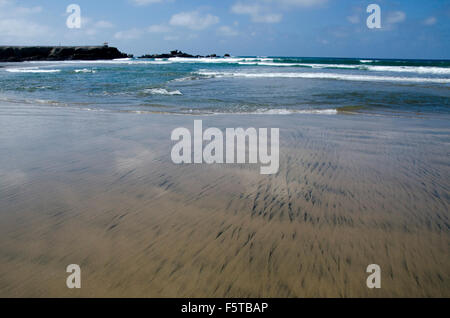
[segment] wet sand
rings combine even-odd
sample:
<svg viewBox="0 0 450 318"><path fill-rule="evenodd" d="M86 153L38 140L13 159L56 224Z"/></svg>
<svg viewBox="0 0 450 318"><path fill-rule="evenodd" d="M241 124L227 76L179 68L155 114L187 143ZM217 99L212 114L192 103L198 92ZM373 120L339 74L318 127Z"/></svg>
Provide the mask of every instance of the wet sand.
<svg viewBox="0 0 450 318"><path fill-rule="evenodd" d="M450 297L450 151L450 128L448 118L392 117L369 115L237 115L204 117L97 112L41 106L1 105L0 110L0 297L413 297ZM259 175L259 165L174 165L170 158L171 147L170 134L175 127L192 128L194 119L202 119L205 127L280 127L280 170L276 176ZM82 272L82 289L70 291L65 285L68 264L80 264ZM374 263L382 266L381 289L371 290L366 287L366 266Z"/></svg>

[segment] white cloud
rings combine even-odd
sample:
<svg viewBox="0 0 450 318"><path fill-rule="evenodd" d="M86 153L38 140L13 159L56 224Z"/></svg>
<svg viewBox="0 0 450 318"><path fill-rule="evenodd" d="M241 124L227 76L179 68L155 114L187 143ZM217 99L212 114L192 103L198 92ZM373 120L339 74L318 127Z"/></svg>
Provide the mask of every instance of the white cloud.
<svg viewBox="0 0 450 318"><path fill-rule="evenodd" d="M209 14L203 15L197 11L192 11L190 12L183 12L173 15L170 20L170 25L182 27L186 27L193 30L202 30L207 28L212 25L219 23L220 19L216 16Z"/></svg>
<svg viewBox="0 0 450 318"><path fill-rule="evenodd" d="M134 5L139 6L145 6L151 4L157 3L161 3L163 1L161 0L131 0Z"/></svg>
<svg viewBox="0 0 450 318"><path fill-rule="evenodd" d="M16 19L0 19L0 39L6 39L7 42L14 38L34 38L48 33L49 31L48 27L37 24L32 22L28 20Z"/></svg>
<svg viewBox="0 0 450 318"><path fill-rule="evenodd" d="M118 39L119 40L130 40L139 38L142 35L142 31L136 28L131 29L117 32L114 34L114 38Z"/></svg>
<svg viewBox="0 0 450 318"><path fill-rule="evenodd" d="M258 4L248 4L238 3L232 6L231 11L236 14L245 15L250 15L252 22L261 23L279 23L282 19L282 14L272 13L265 7Z"/></svg>
<svg viewBox="0 0 450 318"><path fill-rule="evenodd" d="M160 24L162 25L152 25L146 28L141 29L135 28L130 29L117 32L114 34L114 38L115 38L119 40L130 40L137 39L146 34L147 33L167 33L171 31L170 27L166 25ZM170 38L170 34L165 37L165 40L168 40Z"/></svg>
<svg viewBox="0 0 450 318"><path fill-rule="evenodd" d="M256 15L261 11L261 6L257 4L248 5L246 4L238 3L234 5L233 5L231 9L232 12L237 14L241 14Z"/></svg>
<svg viewBox="0 0 450 318"><path fill-rule="evenodd" d="M165 33L170 32L171 28L167 26L162 24L158 24L160 25L152 25L147 28L147 32L152 33Z"/></svg>
<svg viewBox="0 0 450 318"><path fill-rule="evenodd" d="M168 35L164 37L164 40L167 41L175 41L179 40L179 37L177 36L172 35Z"/></svg>
<svg viewBox="0 0 450 318"><path fill-rule="evenodd" d="M32 7L23 7L16 4L16 1L12 0L0 0L0 8L2 8L0 12L0 16L8 16L10 17L25 16L42 12L42 7L38 6Z"/></svg>
<svg viewBox="0 0 450 318"><path fill-rule="evenodd" d="M41 13L43 9L39 6L31 7L25 7L17 5L15 1L11 0L0 0L0 41L5 42L14 42L25 38L28 39L33 39L40 36L50 34L50 29L46 26L32 21L32 16Z"/></svg>
<svg viewBox="0 0 450 318"><path fill-rule="evenodd" d="M114 27L114 26L111 22L103 20L101 20L97 22L93 25L97 28L110 28Z"/></svg>
<svg viewBox="0 0 450 318"><path fill-rule="evenodd" d="M389 24L394 24L404 22L406 19L406 15L404 12L400 11L394 11L396 12L392 12L388 13L386 22Z"/></svg>
<svg viewBox="0 0 450 318"><path fill-rule="evenodd" d="M436 18L432 16L428 18L423 21L423 24L429 26L433 25L437 23L437 18Z"/></svg>
<svg viewBox="0 0 450 318"><path fill-rule="evenodd" d="M359 15L355 15L357 14L350 16L347 17L347 19L348 21L353 24L358 24L360 22L360 18Z"/></svg>
<svg viewBox="0 0 450 318"><path fill-rule="evenodd" d="M229 26L220 26L217 31L219 35L228 36L226 37L231 37L239 35L239 32L235 29Z"/></svg>
<svg viewBox="0 0 450 318"><path fill-rule="evenodd" d="M278 23L282 20L283 16L279 11L286 11L298 8L309 8L323 5L329 1L327 0L254 0L250 0L248 1L242 0L236 3L232 6L231 11L236 14L249 15L252 22L259 23Z"/></svg>
<svg viewBox="0 0 450 318"><path fill-rule="evenodd" d="M253 17L253 21L259 23L279 23L282 19L282 14L267 14L263 15L258 15Z"/></svg>
<svg viewBox="0 0 450 318"><path fill-rule="evenodd" d="M42 7L38 6L34 7L30 7L32 8L24 7L18 7L14 8L12 14L17 15L26 15L40 13L42 12Z"/></svg>
<svg viewBox="0 0 450 318"><path fill-rule="evenodd" d="M95 21L91 18L84 15L82 15L81 20L81 29L75 31L84 34L91 37L97 35L102 32L106 29L110 29L114 27L114 26L111 22L104 20Z"/></svg>
<svg viewBox="0 0 450 318"><path fill-rule="evenodd" d="M310 7L319 6L324 4L329 0L273 0L276 2L286 5L304 7Z"/></svg>

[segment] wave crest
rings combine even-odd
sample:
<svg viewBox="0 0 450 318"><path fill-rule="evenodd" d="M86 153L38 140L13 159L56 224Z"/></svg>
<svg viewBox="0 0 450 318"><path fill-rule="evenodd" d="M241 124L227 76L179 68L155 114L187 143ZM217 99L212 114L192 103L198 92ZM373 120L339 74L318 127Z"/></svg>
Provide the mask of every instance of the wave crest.
<svg viewBox="0 0 450 318"><path fill-rule="evenodd" d="M150 88L144 90L145 93L153 95L171 95L169 96L176 95L183 95L179 90L169 91L167 89L161 88Z"/></svg>
<svg viewBox="0 0 450 318"><path fill-rule="evenodd" d="M290 72L280 73L275 72L257 73L233 72L213 72L201 71L197 73L202 76L223 77L231 77L254 78L292 78L315 79L329 79L333 80L356 81L381 82L399 82L422 83L429 83L450 84L450 78L436 78L414 77L403 77L383 76L361 75L348 74L328 73L309 73L305 72L297 73Z"/></svg>

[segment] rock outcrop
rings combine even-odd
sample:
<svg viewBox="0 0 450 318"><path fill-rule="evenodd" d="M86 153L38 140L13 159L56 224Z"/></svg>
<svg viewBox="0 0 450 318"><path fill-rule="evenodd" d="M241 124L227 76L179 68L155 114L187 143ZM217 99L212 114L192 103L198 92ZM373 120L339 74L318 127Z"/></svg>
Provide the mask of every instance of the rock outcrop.
<svg viewBox="0 0 450 318"><path fill-rule="evenodd" d="M54 47L46 46L35 46L31 47L21 46L0 46L0 62L11 62L34 61L48 61L71 60L109 60L113 59L131 57L131 56L121 52L116 48L112 47L106 46L58 46Z"/></svg>
<svg viewBox="0 0 450 318"><path fill-rule="evenodd" d="M197 55L193 55L176 50L174 50L169 53L161 54L149 54L138 57L141 58L173 58L177 57L190 58L214 58L219 57L215 54L207 55L208 56ZM227 53L228 57L230 56Z"/></svg>

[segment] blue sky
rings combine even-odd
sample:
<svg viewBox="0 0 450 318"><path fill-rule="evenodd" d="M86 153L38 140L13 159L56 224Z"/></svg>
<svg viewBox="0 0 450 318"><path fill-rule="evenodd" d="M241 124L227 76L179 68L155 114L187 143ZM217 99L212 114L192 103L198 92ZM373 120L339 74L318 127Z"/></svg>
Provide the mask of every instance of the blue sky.
<svg viewBox="0 0 450 318"><path fill-rule="evenodd" d="M179 49L193 54L228 53L235 55L285 56L376 57L383 58L441 58L450 59L450 0L374 0L370 1L350 0L111 0L27 0L0 0L0 45L89 45L100 44L106 41L125 52L136 54L166 52L172 49ZM366 25L366 7L373 2L381 7L382 29L369 29ZM81 7L82 24L80 29L66 28L67 6L73 3Z"/></svg>

